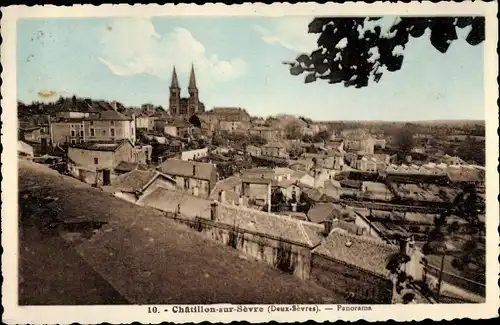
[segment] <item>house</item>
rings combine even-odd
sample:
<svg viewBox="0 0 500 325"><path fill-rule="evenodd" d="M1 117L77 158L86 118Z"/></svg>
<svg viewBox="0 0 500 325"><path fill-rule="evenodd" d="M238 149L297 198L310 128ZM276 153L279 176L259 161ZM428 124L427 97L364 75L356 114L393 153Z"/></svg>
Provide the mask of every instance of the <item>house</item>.
<svg viewBox="0 0 500 325"><path fill-rule="evenodd" d="M291 174L290 178L292 181L296 181L298 183L306 185L312 187L314 187L315 183L315 180L313 176L303 171L297 170Z"/></svg>
<svg viewBox="0 0 500 325"><path fill-rule="evenodd" d="M68 150L68 159L70 165L79 166L92 170L108 169L113 170L122 162L135 162L135 158L133 152L133 145L127 138L119 141L115 141L87 142L75 144L70 144Z"/></svg>
<svg viewBox="0 0 500 325"><path fill-rule="evenodd" d="M381 149L385 149L386 145L386 139L374 138L374 147L380 148Z"/></svg>
<svg viewBox="0 0 500 325"><path fill-rule="evenodd" d="M390 156L385 154L369 154L363 156L356 161L356 169L363 171L370 172L374 172L382 170L385 170L389 162Z"/></svg>
<svg viewBox="0 0 500 325"><path fill-rule="evenodd" d="M373 154L374 152L375 139L365 131L361 129L356 129L354 130L350 130L342 131L344 138L344 150L351 152L354 152L362 154Z"/></svg>
<svg viewBox="0 0 500 325"><path fill-rule="evenodd" d="M177 120L170 124L165 125L164 129L164 133L171 136L175 137L186 138L190 136L192 134L193 130L193 126L187 122L182 120Z"/></svg>
<svg viewBox="0 0 500 325"><path fill-rule="evenodd" d="M464 161L464 160L459 157L455 156L451 156L447 154L441 158L441 162L447 165L456 166L460 166L468 164Z"/></svg>
<svg viewBox="0 0 500 325"><path fill-rule="evenodd" d="M261 148L257 147L253 145L247 145L245 149L247 154L251 156L257 157L261 156L262 152Z"/></svg>
<svg viewBox="0 0 500 325"><path fill-rule="evenodd" d="M149 114L145 112L138 113L140 114L135 115L135 121L136 129L138 130L142 130L151 131L155 129L156 122L155 124L155 120L159 118L153 115L154 114Z"/></svg>
<svg viewBox="0 0 500 325"><path fill-rule="evenodd" d="M242 181L241 177L237 176L231 176L227 178L219 181L218 181L212 191L211 191L209 199L223 203L239 204L242 205L244 204L242 194Z"/></svg>
<svg viewBox="0 0 500 325"><path fill-rule="evenodd" d="M34 155L34 152L33 147L22 141L18 141L18 155L20 158L29 159L33 159Z"/></svg>
<svg viewBox="0 0 500 325"><path fill-rule="evenodd" d="M286 167L278 167L274 168L274 180L278 182L284 180L290 180L291 178L291 176L294 172L295 171L291 169Z"/></svg>
<svg viewBox="0 0 500 325"><path fill-rule="evenodd" d="M261 147L261 152L262 156L264 156L282 158L288 159L289 158L289 154L288 153L282 144L274 142L271 142Z"/></svg>
<svg viewBox="0 0 500 325"><path fill-rule="evenodd" d="M342 189L340 184L341 183L329 177L329 179L325 180L323 184L322 191L325 194L330 198L337 200L339 200Z"/></svg>
<svg viewBox="0 0 500 325"><path fill-rule="evenodd" d="M297 181L288 179L284 179L274 184L274 186L279 188L283 194L286 199L292 202L297 202L299 199L301 194L301 190L299 186Z"/></svg>
<svg viewBox="0 0 500 325"><path fill-rule="evenodd" d="M177 187L175 179L172 178L157 171L150 171L136 169L116 177L110 186L103 187L104 191L109 192L120 198L133 203L142 204L142 199L158 188L162 188L172 190L176 190Z"/></svg>
<svg viewBox="0 0 500 325"><path fill-rule="evenodd" d="M168 159L158 167L159 171L175 179L179 188L198 197L208 198L216 183L218 178L215 166L213 164L182 160L178 159Z"/></svg>
<svg viewBox="0 0 500 325"><path fill-rule="evenodd" d="M218 126L220 130L224 130L229 132L240 131L247 131L251 125L250 120L250 116L246 110L241 108L235 107L214 107L211 113L217 118L218 122Z"/></svg>
<svg viewBox="0 0 500 325"><path fill-rule="evenodd" d="M96 113L83 113L78 117L64 117L51 121L50 127L51 141L53 146L60 144L76 144L95 141L99 142L106 141L116 141L125 139L134 144L136 139L135 122L133 117L128 117L114 110L109 110Z"/></svg>
<svg viewBox="0 0 500 325"><path fill-rule="evenodd" d="M267 141L270 142L276 141L279 137L280 132L276 129L268 127L262 126L258 126L249 129L249 134L262 137L263 138Z"/></svg>
<svg viewBox="0 0 500 325"><path fill-rule="evenodd" d="M385 244L367 237L352 235L340 229L333 229L322 243L312 251L312 258L311 279L323 286L345 296L349 296L355 301L380 304L391 304L393 295L393 283L391 278L390 265L397 258L401 251L406 252L406 247L398 249L398 246Z"/></svg>
<svg viewBox="0 0 500 325"><path fill-rule="evenodd" d="M271 195L271 191L274 181L272 177L266 178L262 177L258 178L258 177L247 176L243 175L242 178L242 195L252 201L255 205L262 206L266 205L269 201Z"/></svg>
<svg viewBox="0 0 500 325"><path fill-rule="evenodd" d="M342 214L341 207L332 203L319 203L311 208L307 213L308 220L315 223L322 223L328 220L337 219L342 219Z"/></svg>
<svg viewBox="0 0 500 325"><path fill-rule="evenodd" d="M208 157L208 148L204 147L206 148L192 150L184 151L181 152L181 159L184 160L191 160L203 158Z"/></svg>

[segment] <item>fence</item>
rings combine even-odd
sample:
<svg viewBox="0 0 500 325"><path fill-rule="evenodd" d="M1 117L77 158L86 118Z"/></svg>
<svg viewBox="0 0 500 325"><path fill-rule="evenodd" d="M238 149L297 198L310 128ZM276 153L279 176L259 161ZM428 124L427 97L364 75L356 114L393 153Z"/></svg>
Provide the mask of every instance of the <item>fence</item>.
<svg viewBox="0 0 500 325"><path fill-rule="evenodd" d="M442 281L469 291L482 296L485 297L485 293L486 287L485 285L460 276L443 271L442 277ZM431 275L436 276L434 277L439 278L440 269L431 265L427 265L427 272ZM460 299L455 297L447 297L449 298Z"/></svg>

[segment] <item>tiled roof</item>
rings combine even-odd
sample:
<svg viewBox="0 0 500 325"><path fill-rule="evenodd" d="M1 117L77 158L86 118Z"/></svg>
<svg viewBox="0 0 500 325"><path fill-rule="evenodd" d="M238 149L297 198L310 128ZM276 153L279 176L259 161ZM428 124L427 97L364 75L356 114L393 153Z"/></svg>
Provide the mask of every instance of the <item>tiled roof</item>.
<svg viewBox="0 0 500 325"><path fill-rule="evenodd" d="M297 180L297 181L301 179L302 178L308 174L302 171L294 171L291 175L291 179L293 180Z"/></svg>
<svg viewBox="0 0 500 325"><path fill-rule="evenodd" d="M321 203L314 206L309 210L307 214L310 221L316 223L321 223L328 219L331 219L332 217L339 218L341 213L335 205L331 203Z"/></svg>
<svg viewBox="0 0 500 325"><path fill-rule="evenodd" d="M210 199L213 200L217 200L218 198L219 193L224 190L227 194L228 191L234 192L234 188L242 184L242 179L238 176L231 176L216 183L216 184L210 195Z"/></svg>
<svg viewBox="0 0 500 325"><path fill-rule="evenodd" d="M129 140L127 139L122 139L124 140L114 141L96 141L80 143L72 144L69 145L70 148L74 148L87 150L98 151L115 151L123 145L127 143L131 145Z"/></svg>
<svg viewBox="0 0 500 325"><path fill-rule="evenodd" d="M320 229L311 226L304 222L287 217L271 214L253 209L225 204L218 204L218 211L217 222L244 230L302 245L313 248L318 245L321 241ZM200 217L206 219L210 219L210 205L213 201L204 199L179 192L158 188L146 197L143 201L144 205L150 206L163 211L176 212L178 204L180 207L181 214L190 217Z"/></svg>
<svg viewBox="0 0 500 325"><path fill-rule="evenodd" d="M208 200L182 192L173 191L163 188L158 188L142 199L142 204L167 212L176 212L179 205L181 214L190 217L195 217L197 216L205 218L210 218L210 205L212 201Z"/></svg>
<svg viewBox="0 0 500 325"><path fill-rule="evenodd" d="M254 184L268 184L273 183L273 180L269 178L252 177L248 176L244 176L242 177L242 181L243 183Z"/></svg>
<svg viewBox="0 0 500 325"><path fill-rule="evenodd" d="M265 235L275 238L280 238L286 241L293 242L309 247L313 247L319 244L322 236L311 231L306 230L307 224L289 217L281 216L247 208L225 205L218 205L218 222L237 227L248 231Z"/></svg>
<svg viewBox="0 0 500 325"><path fill-rule="evenodd" d="M140 170L144 171L148 169L144 164L136 162L131 162L121 161L114 169L118 171L120 171L127 172L135 170Z"/></svg>
<svg viewBox="0 0 500 325"><path fill-rule="evenodd" d="M447 174L451 181L458 182L477 182L482 180L482 174L483 174L479 169L466 167L456 167L452 166L454 167L448 167L447 170Z"/></svg>
<svg viewBox="0 0 500 325"><path fill-rule="evenodd" d="M285 189L291 186L292 185L293 185L297 182L294 180L289 180L285 179L281 181L276 184L278 187L285 188Z"/></svg>
<svg viewBox="0 0 500 325"><path fill-rule="evenodd" d="M117 177L112 184L112 187L120 191L125 192L133 193L142 191L143 189L158 173L154 171L146 171L134 170L125 174L124 174Z"/></svg>
<svg viewBox="0 0 500 325"><path fill-rule="evenodd" d="M181 159L168 159L158 167L161 172L168 175L179 176L194 178L204 180L210 180L213 172L216 170L213 164L207 163L196 162L180 160Z"/></svg>
<svg viewBox="0 0 500 325"><path fill-rule="evenodd" d="M355 267L369 272L382 277L387 277L389 273L387 266L390 260L395 254L399 253L399 248L393 245L389 245L370 238L352 235L346 233L335 228L326 238L321 245L313 250L313 254L321 255Z"/></svg>
<svg viewBox="0 0 500 325"><path fill-rule="evenodd" d="M316 202L320 202L323 197L323 193L321 193L318 189L314 188L306 188L302 189L302 193L303 193L312 200Z"/></svg>
<svg viewBox="0 0 500 325"><path fill-rule="evenodd" d="M92 114L87 118L90 120L100 120L119 121L130 121L131 117L126 116L116 111L112 110L107 110L109 111L103 111L96 114Z"/></svg>
<svg viewBox="0 0 500 325"><path fill-rule="evenodd" d="M275 170L274 171L275 175L285 175L292 174L295 172L291 169L286 167L277 167L273 169Z"/></svg>

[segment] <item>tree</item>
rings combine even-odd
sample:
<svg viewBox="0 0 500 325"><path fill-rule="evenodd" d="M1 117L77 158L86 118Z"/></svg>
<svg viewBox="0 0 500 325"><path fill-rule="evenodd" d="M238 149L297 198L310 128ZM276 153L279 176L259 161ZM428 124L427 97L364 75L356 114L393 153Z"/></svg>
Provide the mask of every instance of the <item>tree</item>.
<svg viewBox="0 0 500 325"><path fill-rule="evenodd" d="M317 17L308 25L308 33L319 34L317 42L318 48L309 54L302 54L292 61L283 63L289 65L290 73L296 76L306 72L305 82L309 83L321 79L327 80L331 85L343 82L346 87L352 86L359 88L367 86L370 80L378 83L381 78L384 70L391 72L401 69L404 57L401 52L409 41L410 36L416 38L421 37L426 31L430 29L430 42L440 53L446 53L452 42L458 38L456 28L473 27L465 40L473 46L485 41L485 17L429 17L425 18L397 17L393 25L387 33L381 33L381 26L374 26L373 30L367 28L381 17L353 18L343 17L339 18L327 17Z"/></svg>
<svg viewBox="0 0 500 325"><path fill-rule="evenodd" d="M405 156L411 153L412 148L414 143L413 139L413 135L411 129L407 128L403 128L399 130L399 131L395 136L394 143L395 141L395 146L398 151L398 154Z"/></svg>
<svg viewBox="0 0 500 325"><path fill-rule="evenodd" d="M285 135L287 139L300 139L302 135L302 128L298 121L294 120L285 125Z"/></svg>

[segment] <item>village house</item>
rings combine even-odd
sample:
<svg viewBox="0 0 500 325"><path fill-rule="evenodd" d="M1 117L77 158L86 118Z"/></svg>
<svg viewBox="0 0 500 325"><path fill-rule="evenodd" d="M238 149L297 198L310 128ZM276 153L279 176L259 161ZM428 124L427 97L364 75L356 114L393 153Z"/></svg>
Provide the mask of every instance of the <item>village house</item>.
<svg viewBox="0 0 500 325"><path fill-rule="evenodd" d="M245 147L246 153L247 154L251 156L258 157L260 157L262 153L262 152L261 148L257 147L253 145L249 145Z"/></svg>
<svg viewBox="0 0 500 325"><path fill-rule="evenodd" d="M214 165L209 163L205 163L175 159L166 159L158 168L159 171L175 179L179 188L189 193L199 197L208 198L217 181L218 176Z"/></svg>
<svg viewBox="0 0 500 325"><path fill-rule="evenodd" d="M177 120L170 124L165 125L164 129L164 133L171 136L175 137L186 138L190 136L193 132L193 126L187 122L182 120Z"/></svg>
<svg viewBox="0 0 500 325"><path fill-rule="evenodd" d="M385 149L386 145L386 140L384 139L378 138L374 138L374 147L382 149Z"/></svg>
<svg viewBox="0 0 500 325"><path fill-rule="evenodd" d="M393 291L393 283L388 265L397 257L401 250L398 246L382 243L367 237L353 235L339 229L333 229L323 243L312 251L311 279L325 287L345 296L350 296L354 300L369 303L388 304L392 303Z"/></svg>
<svg viewBox="0 0 500 325"><path fill-rule="evenodd" d="M249 129L249 134L262 137L263 138L267 141L270 142L276 141L279 137L280 132L276 129L268 127L262 126L258 126Z"/></svg>
<svg viewBox="0 0 500 325"><path fill-rule="evenodd" d="M206 146L205 148L199 149L190 150L181 152L181 159L186 161L204 158L208 157L208 149Z"/></svg>
<svg viewBox="0 0 500 325"><path fill-rule="evenodd" d="M344 142L344 151L355 152L361 154L373 154L374 152L375 139L365 131L361 129L354 129L356 130L351 130L344 132L343 130Z"/></svg>
<svg viewBox="0 0 500 325"><path fill-rule="evenodd" d="M106 169L113 170L122 162L136 162L136 158L133 153L134 152L132 143L129 140L125 139L118 141L114 141L88 142L75 144L71 144L68 149L68 159L70 165L79 166L92 170Z"/></svg>
<svg viewBox="0 0 500 325"><path fill-rule="evenodd" d="M381 154L368 154L370 155L365 155L360 158L356 161L356 169L362 171L371 172L375 172L381 170L385 170L389 163L389 155Z"/></svg>
<svg viewBox="0 0 500 325"><path fill-rule="evenodd" d="M53 146L60 144L76 144L95 141L116 141L125 139L134 144L136 140L135 122L133 118L124 115L114 110L109 110L96 113L82 113L69 117L64 117L51 121L50 127L51 141Z"/></svg>
<svg viewBox="0 0 500 325"><path fill-rule="evenodd" d="M138 162L130 162L122 161L116 166L115 166L114 170L115 174L123 174L128 173L135 170L143 171L147 171L148 170L148 166L142 163Z"/></svg>
<svg viewBox="0 0 500 325"><path fill-rule="evenodd" d="M468 164L465 161L459 157L455 156L451 156L447 154L443 156L440 161L445 164L447 165L454 166L460 166Z"/></svg>
<svg viewBox="0 0 500 325"><path fill-rule="evenodd" d="M149 171L136 169L116 177L112 182L111 185L102 187L103 190L131 203L142 205L142 199L158 188L163 188L173 190L177 189L176 180L157 171Z"/></svg>
<svg viewBox="0 0 500 325"><path fill-rule="evenodd" d="M275 142L271 142L266 144L261 147L261 155L264 156L280 158L288 159L289 155L285 148L283 144Z"/></svg>
<svg viewBox="0 0 500 325"><path fill-rule="evenodd" d="M247 131L251 125L250 120L250 116L246 110L241 108L231 107L214 107L211 113L217 118L218 122L218 126L220 130L224 130L229 132L242 131Z"/></svg>
<svg viewBox="0 0 500 325"><path fill-rule="evenodd" d="M152 114L148 114L144 112L142 112L135 116L135 121L136 129L139 130L151 131L155 129L155 122L158 117L157 117Z"/></svg>
<svg viewBox="0 0 500 325"><path fill-rule="evenodd" d="M210 194L209 199L223 203L245 205L244 199L242 195L242 180L240 176L234 175L222 180L218 181Z"/></svg>

